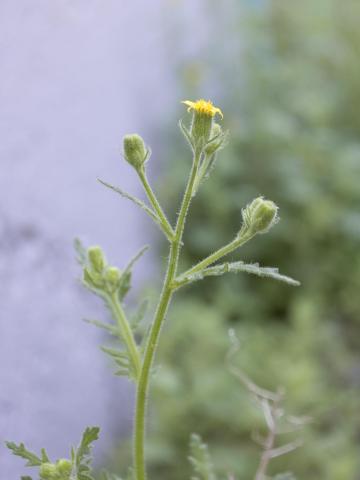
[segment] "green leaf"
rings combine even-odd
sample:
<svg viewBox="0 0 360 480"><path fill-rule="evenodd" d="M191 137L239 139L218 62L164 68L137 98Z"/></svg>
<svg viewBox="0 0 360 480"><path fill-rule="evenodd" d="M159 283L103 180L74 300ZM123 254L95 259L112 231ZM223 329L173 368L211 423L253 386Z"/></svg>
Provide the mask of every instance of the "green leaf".
<svg viewBox="0 0 360 480"><path fill-rule="evenodd" d="M5 442L6 446L11 450L14 455L21 457L26 460L27 460L26 466L39 466L43 463L41 459L35 454L26 449L26 448L22 442L18 445L17 445L13 442Z"/></svg>
<svg viewBox="0 0 360 480"><path fill-rule="evenodd" d="M72 456L74 456L74 461L76 469L77 476L77 480L93 480L93 477L89 474L91 473L90 466L92 458L91 455L91 445L94 441L98 439L99 427L87 427L83 434L82 439L79 446L74 453L72 450Z"/></svg>
<svg viewBox="0 0 360 480"><path fill-rule="evenodd" d="M161 225L161 221L155 212L150 208L142 201L136 197L120 189L120 188L106 182L100 179L97 180L103 185L119 194L123 197L130 200L138 206L142 208L158 225Z"/></svg>
<svg viewBox="0 0 360 480"><path fill-rule="evenodd" d="M235 273L244 272L262 277L268 277L288 284L294 286L299 286L300 282L284 275L280 274L277 268L269 267L261 267L258 263L250 264L246 264L239 260L238 262L226 263L207 268L194 274L186 276L180 276L175 282L175 287L177 288L183 285L200 280L207 276L219 276L228 273Z"/></svg>
<svg viewBox="0 0 360 480"><path fill-rule="evenodd" d="M184 125L182 120L180 119L178 123L181 131L192 149L194 148L194 143L190 132Z"/></svg>
<svg viewBox="0 0 360 480"><path fill-rule="evenodd" d="M32 480L32 477L28 476L21 476L21 480Z"/></svg>
<svg viewBox="0 0 360 480"><path fill-rule="evenodd" d="M114 336L118 337L120 336L119 331L116 325L110 324L96 320L97 319L84 319L85 322L93 325L97 327L105 330L110 334Z"/></svg>
<svg viewBox="0 0 360 480"><path fill-rule="evenodd" d="M114 375L122 376L126 376L132 379L136 378L136 367L133 363L132 358L128 353L128 352L124 350L120 350L108 347L102 346L101 349L104 353L108 354L115 362L118 368Z"/></svg>
<svg viewBox="0 0 360 480"><path fill-rule="evenodd" d="M198 476L192 478L192 480L216 480L216 476L214 472L214 469L208 449L207 445L203 443L201 437L196 434L192 434L190 442L190 453L189 460L193 467L194 471Z"/></svg>
<svg viewBox="0 0 360 480"><path fill-rule="evenodd" d="M75 238L74 241L74 247L77 254L77 256L76 258L79 264L83 267L85 267L87 263L87 257L86 250L81 241L79 238Z"/></svg>
<svg viewBox="0 0 360 480"><path fill-rule="evenodd" d="M41 450L41 457L42 463L51 463L51 462L47 454L45 449L43 447Z"/></svg>
<svg viewBox="0 0 360 480"><path fill-rule="evenodd" d="M149 247L150 246L146 245L145 246L141 248L137 254L132 258L126 267L120 278L119 291L119 297L120 301L122 301L128 292L131 286L132 269L134 265L148 249Z"/></svg>

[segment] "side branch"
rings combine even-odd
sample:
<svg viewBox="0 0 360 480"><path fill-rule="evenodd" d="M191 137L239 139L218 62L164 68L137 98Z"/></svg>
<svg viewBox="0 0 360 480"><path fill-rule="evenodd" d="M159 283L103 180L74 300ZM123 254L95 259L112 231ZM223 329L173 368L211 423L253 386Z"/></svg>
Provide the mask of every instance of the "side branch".
<svg viewBox="0 0 360 480"><path fill-rule="evenodd" d="M236 262L226 263L206 268L197 272L190 274L186 272L175 279L172 285L174 289L177 289L192 282L200 280L207 276L219 276L228 273L235 273L244 272L256 275L262 277L268 277L288 284L294 286L300 285L300 283L290 277L280 274L277 268L267 267L262 267L257 263L251 264L247 264L241 261Z"/></svg>

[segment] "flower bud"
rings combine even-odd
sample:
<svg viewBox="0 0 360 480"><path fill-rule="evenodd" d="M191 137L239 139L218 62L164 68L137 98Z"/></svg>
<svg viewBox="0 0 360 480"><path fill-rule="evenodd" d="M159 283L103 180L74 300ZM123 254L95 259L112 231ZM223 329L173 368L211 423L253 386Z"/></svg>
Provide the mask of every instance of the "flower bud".
<svg viewBox="0 0 360 480"><path fill-rule="evenodd" d="M105 275L105 279L107 283L109 288L112 292L116 290L118 288L121 275L120 271L117 267L111 266L106 270Z"/></svg>
<svg viewBox="0 0 360 480"><path fill-rule="evenodd" d="M266 233L278 220L278 208L276 204L270 200L266 200L261 197L258 197L251 202L242 212L243 220L243 224L241 232L250 232L252 235L260 233Z"/></svg>
<svg viewBox="0 0 360 480"><path fill-rule="evenodd" d="M105 265L106 261L102 250L100 246L93 246L88 248L88 258L91 269L95 272L99 274L103 272Z"/></svg>
<svg viewBox="0 0 360 480"><path fill-rule="evenodd" d="M55 465L50 463L42 463L40 467L39 472L40 478L43 480L55 480L57 477L57 469Z"/></svg>
<svg viewBox="0 0 360 480"><path fill-rule="evenodd" d="M69 478L72 470L72 464L69 460L65 459L61 459L57 461L56 465L56 469L58 473L61 477L66 479Z"/></svg>
<svg viewBox="0 0 360 480"><path fill-rule="evenodd" d="M148 150L147 150L143 140L139 135L135 134L130 134L125 136L123 140L124 156L127 161L131 165L137 170L141 169L145 162L147 158L148 154Z"/></svg>

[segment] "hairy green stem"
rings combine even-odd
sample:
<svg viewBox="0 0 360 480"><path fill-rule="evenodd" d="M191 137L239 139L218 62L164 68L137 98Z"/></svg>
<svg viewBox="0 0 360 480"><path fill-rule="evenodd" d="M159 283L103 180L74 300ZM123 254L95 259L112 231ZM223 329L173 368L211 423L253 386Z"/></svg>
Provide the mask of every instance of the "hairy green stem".
<svg viewBox="0 0 360 480"><path fill-rule="evenodd" d="M219 249L198 263L185 272L181 274L178 280L182 278L187 277L203 270L217 261L228 254L232 252L244 244L254 236L253 234L246 233L242 235L237 237L233 241Z"/></svg>
<svg viewBox="0 0 360 480"><path fill-rule="evenodd" d="M130 326L122 306L116 294L106 295L107 301L111 309L113 315L116 321L121 335L125 343L133 365L135 369L136 378L138 378L141 370L141 361L139 351L137 346Z"/></svg>
<svg viewBox="0 0 360 480"><path fill-rule="evenodd" d="M143 168L138 171L139 177L141 181L145 191L152 206L160 220L163 230L169 241L173 240L175 234L166 216L157 199L155 194L152 189L146 176L145 170Z"/></svg>
<svg viewBox="0 0 360 480"><path fill-rule="evenodd" d="M196 153L193 163L190 175L181 206L176 226L174 237L171 242L168 264L163 287L154 319L144 353L143 362L137 386L135 413L134 438L134 464L136 480L146 480L145 452L144 450L145 437L145 428L146 406L149 388L149 383L150 375L158 343L161 330L173 293L172 283L176 276L180 251L182 243L181 243L186 217L190 204L193 193L194 184L199 163L200 155Z"/></svg>

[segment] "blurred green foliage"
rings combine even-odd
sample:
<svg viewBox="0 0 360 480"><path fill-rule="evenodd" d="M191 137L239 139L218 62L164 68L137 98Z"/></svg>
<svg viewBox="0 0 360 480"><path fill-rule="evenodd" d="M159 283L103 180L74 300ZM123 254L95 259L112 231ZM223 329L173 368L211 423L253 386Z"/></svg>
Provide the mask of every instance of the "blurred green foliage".
<svg viewBox="0 0 360 480"><path fill-rule="evenodd" d="M288 411L300 415L307 414L315 418L304 434L305 446L272 462L271 473L292 470L299 479L356 480L359 471L360 395L360 247L360 53L360 2L338 0L290 2L265 1L259 9L246 9L244 2L231 2L227 5L210 2L209 17L214 26L212 40L199 57L179 67L184 83L184 98L201 97L209 80L217 83L223 99L215 98L225 113L225 125L231 133L229 146L220 154L215 171L196 197L188 221L185 238L186 267L233 238L240 224L240 208L260 193L279 204L282 221L268 235L256 238L232 258L254 261L266 266L278 266L283 273L299 279L303 287L294 289L272 281L244 275L207 279L182 293L174 303L163 336L159 360L162 366L155 382L149 443L152 478L188 479L190 468L186 461L190 432L198 432L208 444L216 465L223 472L234 472L239 480L253 478L261 451L251 439L251 431L264 428L262 416L253 406L247 392L226 369L225 358L228 347L227 329L234 327L242 343L237 364L260 385L274 390L279 385L286 387ZM168 152L173 161L162 178L163 194L175 211L189 164L183 143L171 137Z"/></svg>
<svg viewBox="0 0 360 480"><path fill-rule="evenodd" d="M246 274L205 280L182 292L173 303L163 335L158 362L162 365L154 379L148 441L151 478L183 480L191 475L187 460L190 432L198 432L208 444L216 466L223 473L233 472L238 480L252 479L259 461L260 449L251 438L252 432L265 429L262 414L254 406L248 393L228 371L224 362L229 346L227 331L230 327L235 329L242 346L235 363L258 384L273 390L280 386L287 388L286 407L292 414L313 416L313 421L303 433L304 447L271 462L270 474L291 470L300 480L356 480L359 474L360 402L360 93L360 5L359 1L325 0L296 2L273 0L251 8L252 2L209 2L208 20L212 28L212 39L196 58L177 67L182 79L183 98L203 98L207 85L217 83L222 98L213 98L225 113L224 125L231 131L229 146L221 153L214 174L203 185L193 204L185 234L185 268L230 240L240 226L240 208L260 194L280 205L281 222L267 236L260 236L241 249L233 258L279 267L281 272L301 280L302 287L295 289L270 280L255 278ZM183 142L166 132L169 143L167 157L173 159L161 179L162 193L175 214L180 193L190 165Z"/></svg>

